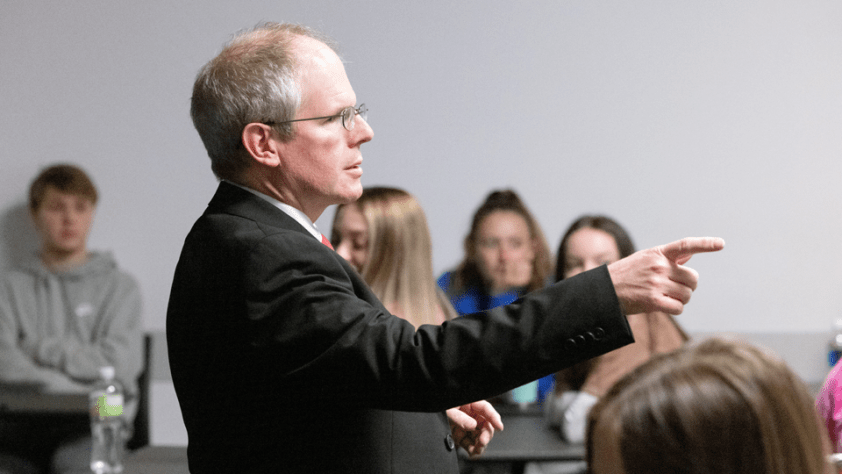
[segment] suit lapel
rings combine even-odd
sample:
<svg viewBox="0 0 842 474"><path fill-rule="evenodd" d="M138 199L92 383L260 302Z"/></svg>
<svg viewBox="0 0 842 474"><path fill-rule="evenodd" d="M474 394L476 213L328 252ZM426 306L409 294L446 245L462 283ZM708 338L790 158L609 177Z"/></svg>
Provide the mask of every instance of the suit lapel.
<svg viewBox="0 0 842 474"><path fill-rule="evenodd" d="M311 234L299 223L278 208L251 193L229 183L222 181L210 202L205 212L205 216L220 213L234 215L257 222L260 225L266 225L300 232L313 238ZM344 269L357 296L385 311L382 304L373 293L360 275L346 260L324 246L325 251L329 252Z"/></svg>

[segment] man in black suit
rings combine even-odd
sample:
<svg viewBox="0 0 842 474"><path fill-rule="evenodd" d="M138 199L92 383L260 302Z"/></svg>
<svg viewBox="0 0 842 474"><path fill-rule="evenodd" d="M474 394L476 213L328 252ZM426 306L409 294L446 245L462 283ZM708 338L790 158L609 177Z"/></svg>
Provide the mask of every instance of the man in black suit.
<svg viewBox="0 0 842 474"><path fill-rule="evenodd" d="M411 324L389 314L354 270L330 248L313 224L328 205L354 201L362 193L360 146L374 137L339 59L329 41L301 26L266 24L237 37L198 73L191 105L192 118L210 156L214 173L222 180L214 197L187 237L176 270L168 309L167 330L172 376L189 436L188 457L192 473L263 472L458 473L455 442L443 410L487 398L633 341L624 315L656 310L679 314L697 284L697 273L682 265L693 253L721 249L720 239L688 239L642 252L529 295L510 306L415 330ZM486 420L478 413L479 429L487 434L498 420Z"/></svg>

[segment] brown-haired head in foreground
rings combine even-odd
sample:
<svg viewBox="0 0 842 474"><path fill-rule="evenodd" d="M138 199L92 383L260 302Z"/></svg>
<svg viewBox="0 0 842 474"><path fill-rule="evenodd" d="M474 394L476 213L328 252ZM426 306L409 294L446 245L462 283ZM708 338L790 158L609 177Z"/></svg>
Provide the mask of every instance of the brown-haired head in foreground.
<svg viewBox="0 0 842 474"><path fill-rule="evenodd" d="M824 441L814 408L813 398L804 384L781 359L770 352L736 339L714 338L690 344L674 352L656 357L621 379L591 410L588 421L587 456L590 473L621 472L626 474L671 473L696 474L818 474L826 472Z"/></svg>

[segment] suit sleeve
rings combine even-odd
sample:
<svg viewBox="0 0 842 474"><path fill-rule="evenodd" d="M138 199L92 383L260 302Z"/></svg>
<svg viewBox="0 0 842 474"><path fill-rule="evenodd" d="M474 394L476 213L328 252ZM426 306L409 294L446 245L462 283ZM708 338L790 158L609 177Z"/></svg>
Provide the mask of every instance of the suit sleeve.
<svg viewBox="0 0 842 474"><path fill-rule="evenodd" d="M465 316L438 326L423 326L416 331L411 324L388 313L351 269L337 255L306 235L291 232L267 237L254 246L250 254L245 287L248 319L247 359L272 375L262 378L290 397L325 394L325 401L397 410L437 411L504 392L519 385L632 342L631 332L620 308L605 266L528 295L508 306ZM338 402L334 390L344 394Z"/></svg>

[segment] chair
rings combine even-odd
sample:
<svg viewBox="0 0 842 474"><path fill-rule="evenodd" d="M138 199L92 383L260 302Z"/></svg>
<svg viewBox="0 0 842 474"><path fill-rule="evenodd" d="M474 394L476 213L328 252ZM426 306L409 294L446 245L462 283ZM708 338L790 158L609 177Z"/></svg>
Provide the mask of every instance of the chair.
<svg viewBox="0 0 842 474"><path fill-rule="evenodd" d="M142 370L137 379L139 396L138 403L138 409L134 420L132 435L126 445L127 449L133 451L148 445L149 443L149 409L150 387L150 379L152 348L152 336L145 333L144 338L143 347L144 361Z"/></svg>

